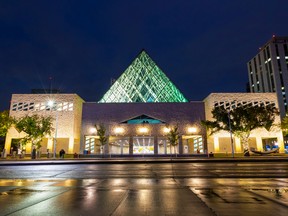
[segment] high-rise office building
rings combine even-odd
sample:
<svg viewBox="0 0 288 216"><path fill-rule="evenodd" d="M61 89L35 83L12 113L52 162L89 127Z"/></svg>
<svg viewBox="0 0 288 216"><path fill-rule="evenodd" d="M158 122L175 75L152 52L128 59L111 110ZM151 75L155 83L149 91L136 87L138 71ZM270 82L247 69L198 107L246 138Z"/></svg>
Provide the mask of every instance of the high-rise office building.
<svg viewBox="0 0 288 216"><path fill-rule="evenodd" d="M247 64L248 68L249 78L250 91L255 93L260 92L276 92L278 100L280 113L281 117L284 117L288 109L288 37L281 37L273 36L265 45L260 48L258 54L250 60Z"/></svg>

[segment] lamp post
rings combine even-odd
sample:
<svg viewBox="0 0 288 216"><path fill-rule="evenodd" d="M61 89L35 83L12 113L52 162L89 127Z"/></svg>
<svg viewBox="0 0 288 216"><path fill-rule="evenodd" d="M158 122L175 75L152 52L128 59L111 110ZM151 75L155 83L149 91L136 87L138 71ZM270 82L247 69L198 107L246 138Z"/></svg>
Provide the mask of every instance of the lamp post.
<svg viewBox="0 0 288 216"><path fill-rule="evenodd" d="M53 102L55 101L50 100L48 103L49 106L52 111L55 104L56 119L55 124L55 131L53 143L53 159L56 159L56 150L57 140L58 124L58 116L57 103Z"/></svg>
<svg viewBox="0 0 288 216"><path fill-rule="evenodd" d="M231 142L232 154L233 159L234 157L234 150L233 139L232 134L231 121L230 116L230 112L228 109L228 117L229 129Z"/></svg>

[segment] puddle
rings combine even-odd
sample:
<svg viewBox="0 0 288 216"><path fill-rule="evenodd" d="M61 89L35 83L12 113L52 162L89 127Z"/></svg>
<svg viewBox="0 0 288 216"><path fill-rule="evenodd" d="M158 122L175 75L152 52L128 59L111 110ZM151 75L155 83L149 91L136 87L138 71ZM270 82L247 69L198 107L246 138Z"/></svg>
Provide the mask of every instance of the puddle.
<svg viewBox="0 0 288 216"><path fill-rule="evenodd" d="M33 193L40 193L45 191L43 190L35 190L24 188L16 188L18 189L9 190L11 191L2 192L1 191L0 196L15 195L25 195Z"/></svg>
<svg viewBox="0 0 288 216"><path fill-rule="evenodd" d="M276 188L274 189L249 189L250 191L255 192L267 192L271 194L273 194L277 197L281 197L285 195L288 195L288 189L286 188Z"/></svg>

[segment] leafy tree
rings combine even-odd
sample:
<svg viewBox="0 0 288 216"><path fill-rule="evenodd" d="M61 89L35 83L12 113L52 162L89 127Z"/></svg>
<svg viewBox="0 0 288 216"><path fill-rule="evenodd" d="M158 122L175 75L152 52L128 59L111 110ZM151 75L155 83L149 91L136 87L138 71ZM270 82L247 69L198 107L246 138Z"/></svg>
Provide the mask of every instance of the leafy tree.
<svg viewBox="0 0 288 216"><path fill-rule="evenodd" d="M98 134L101 147L101 150L107 142L108 141L108 137L106 135L106 129L104 125L102 124L98 125L95 125L95 126L97 130L97 134ZM103 153L104 155L104 151L103 149Z"/></svg>
<svg viewBox="0 0 288 216"><path fill-rule="evenodd" d="M281 124L281 128L284 136L288 136L288 113L286 113L286 116L282 119Z"/></svg>
<svg viewBox="0 0 288 216"><path fill-rule="evenodd" d="M202 121L202 124L210 131L210 135L222 130L226 131L230 131L230 127L231 125L231 130L233 134L241 140L244 150L249 148L248 140L250 135L252 131L258 128L264 128L269 131L273 125L276 115L279 114L277 109L272 105L268 105L266 106L239 106L231 110L227 110L222 107L215 107L212 111L213 118L216 120L212 121Z"/></svg>
<svg viewBox="0 0 288 216"><path fill-rule="evenodd" d="M167 138L170 144L170 145L174 146L175 155L177 156L176 146L178 145L179 137L178 126L173 126L175 127L170 127L170 130L167 135Z"/></svg>
<svg viewBox="0 0 288 216"><path fill-rule="evenodd" d="M13 118L9 116L9 111L7 110L0 112L0 137L5 137L9 128L11 127L14 122L14 119Z"/></svg>
<svg viewBox="0 0 288 216"><path fill-rule="evenodd" d="M21 139L21 143L23 147L24 146L29 142L31 142L32 146L35 145L37 149L41 148L41 144L40 144L42 140L45 135L50 135L53 130L52 123L53 118L49 116L49 117L40 116L36 114L30 116L27 115L21 118L16 121L15 128L20 132L22 131L26 133L25 137Z"/></svg>

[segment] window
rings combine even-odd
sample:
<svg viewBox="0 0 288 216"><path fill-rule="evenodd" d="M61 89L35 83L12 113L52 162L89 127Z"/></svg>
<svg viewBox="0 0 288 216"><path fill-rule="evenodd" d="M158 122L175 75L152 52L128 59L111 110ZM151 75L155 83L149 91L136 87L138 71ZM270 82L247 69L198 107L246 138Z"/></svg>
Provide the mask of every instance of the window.
<svg viewBox="0 0 288 216"><path fill-rule="evenodd" d="M32 102L13 102L12 107L12 111L45 111L43 110L49 111L58 109L56 110L59 111L73 111L73 103L71 102L56 103L53 107L49 106L47 102L40 102L36 103Z"/></svg>

